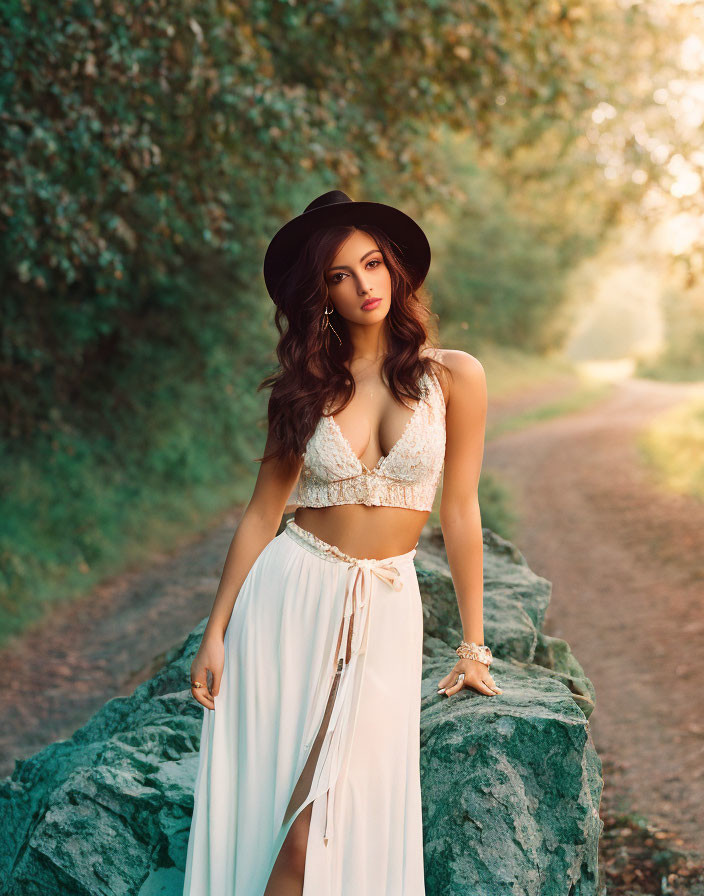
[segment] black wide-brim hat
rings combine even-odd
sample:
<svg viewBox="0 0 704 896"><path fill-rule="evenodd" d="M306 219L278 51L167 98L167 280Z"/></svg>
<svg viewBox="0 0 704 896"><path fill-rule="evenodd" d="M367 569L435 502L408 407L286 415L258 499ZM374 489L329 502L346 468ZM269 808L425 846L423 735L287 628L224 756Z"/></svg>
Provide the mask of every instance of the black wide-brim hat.
<svg viewBox="0 0 704 896"><path fill-rule="evenodd" d="M375 225L382 229L395 245L403 263L409 273L414 291L420 286L426 277L430 264L431 254L429 242L421 227L408 215L396 208L382 203L367 201L354 201L342 191L332 190L318 197L307 206L303 213L287 222L273 237L265 254L263 272L267 289L273 300L275 290L281 279L291 268L309 236L317 229L342 224Z"/></svg>

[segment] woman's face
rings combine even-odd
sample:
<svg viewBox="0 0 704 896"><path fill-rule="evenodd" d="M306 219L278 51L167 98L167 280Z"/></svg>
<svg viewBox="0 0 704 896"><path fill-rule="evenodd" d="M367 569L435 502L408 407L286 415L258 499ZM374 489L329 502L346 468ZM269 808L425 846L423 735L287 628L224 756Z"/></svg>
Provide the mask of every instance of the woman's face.
<svg viewBox="0 0 704 896"><path fill-rule="evenodd" d="M355 230L353 234L342 244L325 274L330 299L338 313L350 323L371 323L381 321L389 312L391 300L391 277L381 252L373 238L364 231Z"/></svg>

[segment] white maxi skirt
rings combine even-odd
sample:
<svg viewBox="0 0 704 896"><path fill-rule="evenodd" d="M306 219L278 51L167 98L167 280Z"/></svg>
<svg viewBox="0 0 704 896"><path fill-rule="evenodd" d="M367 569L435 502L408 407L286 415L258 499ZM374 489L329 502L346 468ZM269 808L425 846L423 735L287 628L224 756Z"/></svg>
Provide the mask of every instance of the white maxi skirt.
<svg viewBox="0 0 704 896"><path fill-rule="evenodd" d="M262 896L284 839L298 814L312 801L302 896L425 896L420 778L420 713L423 621L421 598L413 560L417 549L381 560L353 558L289 520L284 530L265 547L252 566L238 594L225 635L225 660L219 693L204 714L185 873L184 896Z"/></svg>

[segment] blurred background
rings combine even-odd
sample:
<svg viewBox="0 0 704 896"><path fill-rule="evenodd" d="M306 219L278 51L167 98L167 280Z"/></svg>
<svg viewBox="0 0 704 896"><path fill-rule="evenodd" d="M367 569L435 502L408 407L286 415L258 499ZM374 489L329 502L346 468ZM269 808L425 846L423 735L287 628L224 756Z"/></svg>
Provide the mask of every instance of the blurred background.
<svg viewBox="0 0 704 896"><path fill-rule="evenodd" d="M554 583L546 631L567 639L598 690L593 735L605 764L604 851L614 892L629 892L679 865L684 850L704 851L704 726L700 693L704 666L704 191L704 3L624 0L585 2L314 3L274 0L141 0L5 0L0 11L0 352L0 629L3 677L21 684L4 692L3 775L18 757L70 732L111 695L129 692L165 651L209 612L229 539L253 488L266 433L266 393L255 388L275 366L276 330L261 271L264 252L276 229L329 188L401 207L420 222L430 238L434 259L426 285L439 323L440 346L471 352L487 370L490 408L480 494L483 524L516 543L533 569Z"/></svg>

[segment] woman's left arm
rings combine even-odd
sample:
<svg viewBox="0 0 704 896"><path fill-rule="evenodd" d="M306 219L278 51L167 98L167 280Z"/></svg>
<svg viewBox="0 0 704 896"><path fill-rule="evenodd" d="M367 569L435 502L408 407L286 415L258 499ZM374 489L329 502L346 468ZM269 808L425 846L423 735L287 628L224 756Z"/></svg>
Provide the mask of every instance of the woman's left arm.
<svg viewBox="0 0 704 896"><path fill-rule="evenodd" d="M446 407L446 445L440 520L451 574L457 598L464 640L483 646L483 547L481 518L478 497L478 486L483 457L487 408L487 389L485 372L479 360L464 351L447 350L443 358L452 375ZM494 682L487 665L477 660L459 658L454 667L439 683L439 690L449 696L467 686L472 686L481 693L491 695L502 692ZM464 678L457 677L464 672Z"/></svg>

